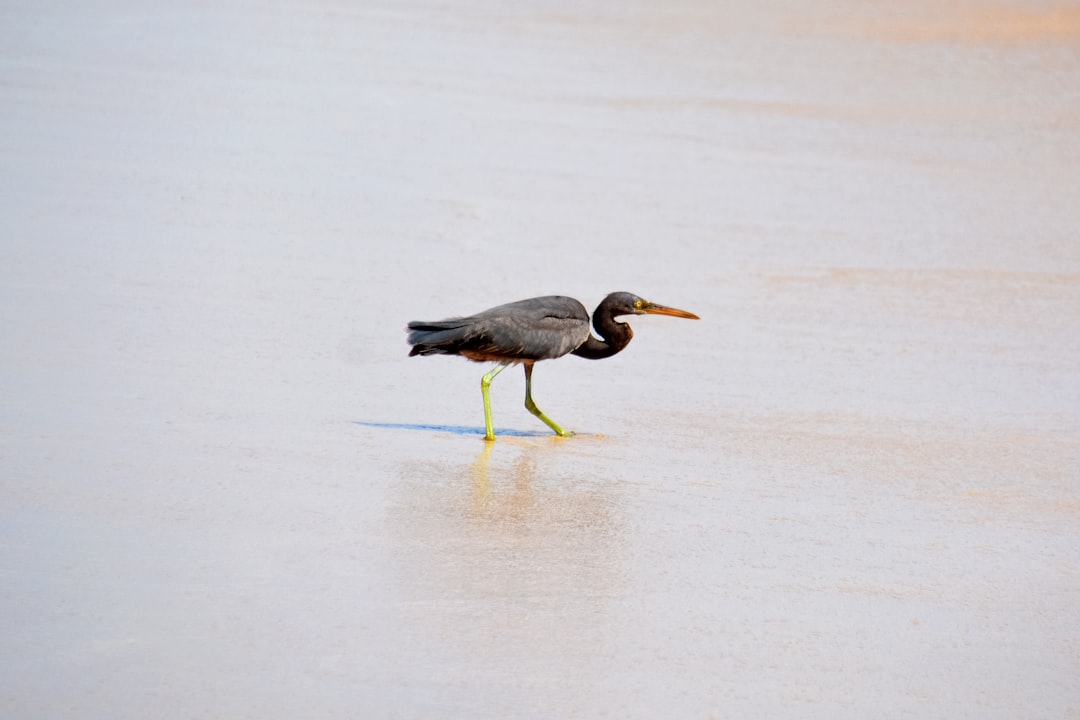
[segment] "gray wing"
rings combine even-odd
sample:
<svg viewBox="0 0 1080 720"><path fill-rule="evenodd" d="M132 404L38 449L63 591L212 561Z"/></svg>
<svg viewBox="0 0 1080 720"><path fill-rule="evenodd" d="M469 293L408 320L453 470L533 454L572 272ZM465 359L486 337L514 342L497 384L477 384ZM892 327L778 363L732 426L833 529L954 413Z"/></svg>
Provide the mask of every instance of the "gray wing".
<svg viewBox="0 0 1080 720"><path fill-rule="evenodd" d="M586 310L576 299L560 296L546 296L502 305L468 317L432 322L411 322L408 326L409 331L408 342L413 346L409 355L458 354L479 360L512 361L529 360L535 361L560 357L580 346L589 337L589 318Z"/></svg>

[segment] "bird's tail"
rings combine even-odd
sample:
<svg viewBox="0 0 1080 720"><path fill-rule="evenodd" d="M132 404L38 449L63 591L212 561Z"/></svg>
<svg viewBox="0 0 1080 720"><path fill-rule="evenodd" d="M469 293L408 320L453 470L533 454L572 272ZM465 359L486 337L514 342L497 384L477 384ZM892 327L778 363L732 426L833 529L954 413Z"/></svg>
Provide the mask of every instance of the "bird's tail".
<svg viewBox="0 0 1080 720"><path fill-rule="evenodd" d="M461 342L466 339L467 335L468 322L463 320L446 320L430 322L418 321L409 322L407 328L409 332L407 340L412 347L409 356L437 354L457 354Z"/></svg>

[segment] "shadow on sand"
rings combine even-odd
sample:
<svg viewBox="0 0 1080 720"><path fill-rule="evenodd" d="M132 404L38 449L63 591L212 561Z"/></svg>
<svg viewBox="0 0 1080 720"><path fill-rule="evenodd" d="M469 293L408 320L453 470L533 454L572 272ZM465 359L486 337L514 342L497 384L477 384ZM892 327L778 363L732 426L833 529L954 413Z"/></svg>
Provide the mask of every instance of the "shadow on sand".
<svg viewBox="0 0 1080 720"><path fill-rule="evenodd" d="M474 435L482 437L485 433L484 427L459 426L430 424L384 423L354 421L356 425L375 428L443 432L461 435ZM523 437L536 437L552 435L549 431L528 431L500 428L495 429L496 436Z"/></svg>

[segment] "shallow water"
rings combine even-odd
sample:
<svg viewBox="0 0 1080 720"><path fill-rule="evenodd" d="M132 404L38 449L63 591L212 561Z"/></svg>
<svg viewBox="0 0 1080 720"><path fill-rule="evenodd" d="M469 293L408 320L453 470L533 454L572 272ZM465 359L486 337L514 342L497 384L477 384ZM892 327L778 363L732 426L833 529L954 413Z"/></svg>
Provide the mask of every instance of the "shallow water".
<svg viewBox="0 0 1080 720"><path fill-rule="evenodd" d="M858 4L544 3L514 10L489 2L192 6L106 2L0 9L0 205L6 225L0 245L0 577L0 707L6 717L873 717L1073 717L1080 707L1080 204L1080 15L1063 3ZM503 372L492 386L497 442L485 444L478 382L486 367L450 358L406 358L405 322L473 312L534 294L571 294L592 307L614 289L697 312L701 321L635 317L633 344L604 362L570 357L536 367L536 402L576 437L557 438L523 409L521 371Z"/></svg>

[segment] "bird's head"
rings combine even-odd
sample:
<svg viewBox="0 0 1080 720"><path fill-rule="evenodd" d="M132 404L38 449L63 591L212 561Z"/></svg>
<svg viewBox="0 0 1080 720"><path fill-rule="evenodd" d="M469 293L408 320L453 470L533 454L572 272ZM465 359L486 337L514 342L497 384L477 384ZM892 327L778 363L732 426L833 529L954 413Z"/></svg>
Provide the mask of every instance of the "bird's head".
<svg viewBox="0 0 1080 720"><path fill-rule="evenodd" d="M657 314L690 319L701 319L696 315L687 311L651 302L631 293L625 292L616 292L608 295L601 304L607 308L612 316L626 315Z"/></svg>

